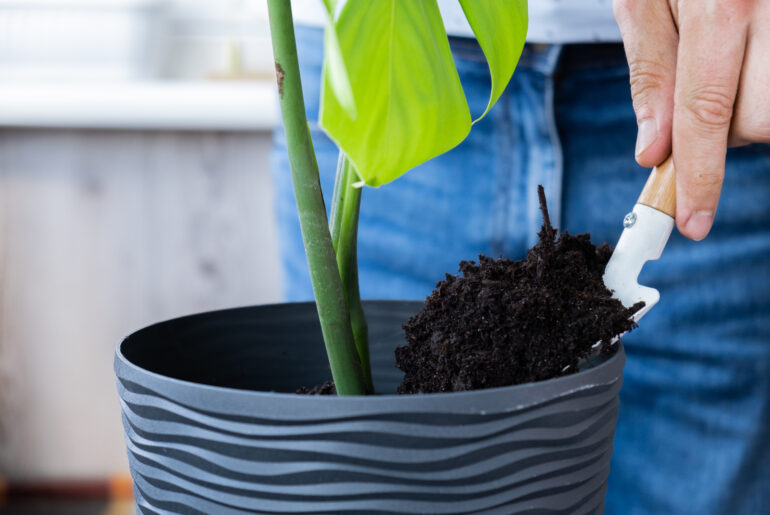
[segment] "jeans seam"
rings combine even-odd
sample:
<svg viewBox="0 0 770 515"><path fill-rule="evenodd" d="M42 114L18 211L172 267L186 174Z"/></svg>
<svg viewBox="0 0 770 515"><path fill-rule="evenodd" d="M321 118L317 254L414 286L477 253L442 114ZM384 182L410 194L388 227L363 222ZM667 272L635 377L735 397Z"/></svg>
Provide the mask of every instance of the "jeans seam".
<svg viewBox="0 0 770 515"><path fill-rule="evenodd" d="M543 155L543 161L538 169L528 169L527 190L525 197L527 201L527 212L528 224L527 245L532 246L537 240L540 225L539 204L536 188L539 183L543 184L548 202L548 207L552 225L557 228L561 227L563 176L563 154L556 121L554 101L555 95L555 77L563 45L552 45L548 49L544 59L542 95L542 103L539 107L542 122L545 126L546 131L537 131L538 135L537 144L542 146L550 156Z"/></svg>

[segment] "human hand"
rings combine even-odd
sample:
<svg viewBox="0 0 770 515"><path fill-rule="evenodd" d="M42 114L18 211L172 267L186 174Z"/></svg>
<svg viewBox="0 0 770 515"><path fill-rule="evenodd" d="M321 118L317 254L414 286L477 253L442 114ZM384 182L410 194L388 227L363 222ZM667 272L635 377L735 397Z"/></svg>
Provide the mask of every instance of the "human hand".
<svg viewBox="0 0 770 515"><path fill-rule="evenodd" d="M641 166L652 167L663 161L672 150L677 174L677 227L684 236L696 240L703 239L710 231L720 195L724 173L727 147L756 142L770 142L770 22L770 0L614 0L614 13L622 34L629 65L632 97L638 125L636 159Z"/></svg>

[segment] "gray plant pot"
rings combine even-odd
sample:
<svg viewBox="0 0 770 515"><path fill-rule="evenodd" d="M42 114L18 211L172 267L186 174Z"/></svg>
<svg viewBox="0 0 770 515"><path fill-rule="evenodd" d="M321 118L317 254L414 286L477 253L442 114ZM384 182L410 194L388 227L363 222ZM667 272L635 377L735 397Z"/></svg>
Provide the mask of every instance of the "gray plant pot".
<svg viewBox="0 0 770 515"><path fill-rule="evenodd" d="M330 378L314 305L310 303L273 305L226 310L181 318L153 325L128 336L117 349L115 365L129 457L139 513L239 514L244 513L410 513L450 514L467 513L602 513L625 356L621 347L614 356L573 375L537 383L463 393L392 396L403 374L395 368L393 349L404 342L402 323L421 308L420 302L378 301L365 303L370 325L374 379L379 397L323 397L291 394L300 386L312 386Z"/></svg>

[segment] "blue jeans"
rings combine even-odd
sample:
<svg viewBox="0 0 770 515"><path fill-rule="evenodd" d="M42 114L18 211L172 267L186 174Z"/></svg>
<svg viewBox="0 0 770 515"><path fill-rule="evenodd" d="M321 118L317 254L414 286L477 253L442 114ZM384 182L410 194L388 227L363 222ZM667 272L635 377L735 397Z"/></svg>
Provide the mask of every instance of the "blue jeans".
<svg viewBox="0 0 770 515"><path fill-rule="evenodd" d="M661 301L624 340L628 355L606 509L609 514L770 514L770 145L755 145L729 151L722 199L712 232L704 242L694 243L674 233L660 261L647 263L639 281L661 290ZM554 225L574 233L591 231L593 242L616 242L622 228L622 216L633 207L649 172L634 163L636 125L629 92L628 70L621 45L527 46L508 89L485 119L475 125L468 139L455 149L415 169L393 183L363 192L359 237L360 287L365 298L424 298L446 272L456 273L458 262L481 253L520 259L535 241L541 223L535 186L545 186ZM283 133L277 130L274 177L286 300L311 299L312 293L297 220ZM328 207L338 151L317 125L322 39L320 30L299 27L297 35L306 105ZM474 40L455 38L451 44L473 115L483 112L489 93L489 75L484 57Z"/></svg>

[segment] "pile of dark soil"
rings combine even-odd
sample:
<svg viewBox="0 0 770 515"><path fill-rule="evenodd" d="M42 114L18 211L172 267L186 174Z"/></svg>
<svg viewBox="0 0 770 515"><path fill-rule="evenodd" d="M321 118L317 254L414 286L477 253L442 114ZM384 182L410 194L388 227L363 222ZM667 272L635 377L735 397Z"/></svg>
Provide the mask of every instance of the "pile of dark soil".
<svg viewBox="0 0 770 515"><path fill-rule="evenodd" d="M337 395L336 386L332 380L328 380L328 381L310 388L304 386L295 391L296 394L319 395Z"/></svg>
<svg viewBox="0 0 770 515"><path fill-rule="evenodd" d="M461 276L447 275L427 299L424 309L404 325L408 344L396 350L397 366L406 373L398 392L404 394L475 390L544 380L576 372L579 360L591 354L593 345L601 340L603 353L613 353L615 349L608 344L613 337L631 329L635 325L628 318L644 304L626 309L603 284L602 274L613 250L606 243L597 248L591 243L589 234L571 235L566 232L560 234L551 226L542 185L539 191L544 222L537 243L528 253L526 259L517 261L479 256L479 263L464 261L460 263Z"/></svg>

